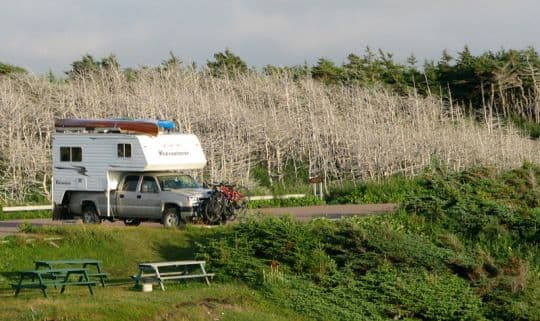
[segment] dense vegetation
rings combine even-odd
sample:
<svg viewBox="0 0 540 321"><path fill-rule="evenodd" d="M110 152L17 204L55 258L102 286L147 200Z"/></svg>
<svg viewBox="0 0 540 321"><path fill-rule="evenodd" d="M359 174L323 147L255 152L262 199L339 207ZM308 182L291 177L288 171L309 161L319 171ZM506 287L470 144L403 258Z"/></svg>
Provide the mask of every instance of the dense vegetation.
<svg viewBox="0 0 540 321"><path fill-rule="evenodd" d="M522 168L500 174L492 168L477 168L458 173L449 174L439 170L424 174L404 202L403 210L396 214L382 217L352 219L335 222L316 220L306 224L298 224L289 219L269 219L248 222L220 232L219 237L200 244L200 252L224 281L241 279L264 293L268 298L315 320L373 320L396 319L423 320L540 320L540 211L538 181L540 177L540 167L525 164Z"/></svg>
<svg viewBox="0 0 540 321"><path fill-rule="evenodd" d="M288 218L255 218L236 225L206 229L192 227L185 231L139 228L122 229L81 226L40 228L24 227L25 232L37 234L34 242L26 242L23 236L9 238L7 244L0 244L0 303L0 318L19 320L105 320L204 319L205 313L222 320L534 320L540 320L540 188L540 167L526 163L520 168L501 172L492 167L481 167L455 173L440 167L432 167L400 189L389 183L383 189L387 198L402 199L402 209L397 213L377 217L344 219L336 221L317 219L303 225ZM54 300L42 300L38 292L26 291L21 298L14 298L7 287L15 271L31 267L33 258L95 257L101 259L111 276L111 286L98 290L96 299L88 303L71 297L78 289L70 290L63 295L54 294ZM129 291L132 283L127 277L135 272L137 261L191 259L196 257L208 260L208 270L217 274L212 288L193 283L170 286L165 293L146 294ZM363 186L364 191L372 191L374 187ZM348 194L359 194L353 188Z"/></svg>
<svg viewBox="0 0 540 321"><path fill-rule="evenodd" d="M233 77L239 74L254 73L269 75L289 76L295 79L311 78L333 85L369 87L383 85L400 94L405 94L413 92L426 96L434 95L468 107L470 112L484 114L486 106L504 117L529 120L536 123L540 123L540 114L538 110L538 81L540 66L540 57L535 48L529 47L523 50L507 49L488 51L476 55L466 46L453 57L445 48L438 61L428 59L421 64L412 53L405 63L395 61L393 54L380 49L375 53L368 46L363 54L353 53L349 54L341 65L327 58L320 58L314 65L280 66L267 65L258 71L254 68L248 68L245 61L228 49L214 54L214 60L208 61L202 71L217 77L227 76ZM88 54L72 63L70 70L65 72L69 78L86 77L104 70L120 70L120 64L116 56L112 54L99 60ZM183 69L197 70L195 63L184 67L182 60L171 52L170 57L164 60L156 69L160 70ZM24 68L0 63L0 74L25 72ZM138 69L128 68L122 71L129 77L134 77L138 72L151 67L143 66ZM55 81L56 77L49 73L49 79Z"/></svg>

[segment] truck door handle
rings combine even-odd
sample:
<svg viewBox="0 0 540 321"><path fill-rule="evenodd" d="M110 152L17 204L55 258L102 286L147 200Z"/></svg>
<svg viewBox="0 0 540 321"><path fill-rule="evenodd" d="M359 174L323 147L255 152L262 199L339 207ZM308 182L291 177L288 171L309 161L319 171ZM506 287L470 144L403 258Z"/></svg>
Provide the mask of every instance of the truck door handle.
<svg viewBox="0 0 540 321"><path fill-rule="evenodd" d="M141 199L142 196L141 195L137 195L137 199Z"/></svg>
<svg viewBox="0 0 540 321"><path fill-rule="evenodd" d="M124 194L119 194L119 198L124 198Z"/></svg>

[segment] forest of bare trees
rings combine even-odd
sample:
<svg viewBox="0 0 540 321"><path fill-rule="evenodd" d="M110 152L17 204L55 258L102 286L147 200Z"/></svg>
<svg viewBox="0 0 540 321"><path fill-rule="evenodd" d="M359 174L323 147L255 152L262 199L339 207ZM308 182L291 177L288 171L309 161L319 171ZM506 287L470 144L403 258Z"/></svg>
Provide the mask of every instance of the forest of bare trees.
<svg viewBox="0 0 540 321"><path fill-rule="evenodd" d="M282 182L286 174L299 177L323 174L328 182L355 181L380 178L397 173L413 174L436 160L456 171L472 165L491 164L503 168L517 166L526 161L540 162L539 143L524 136L510 126L502 124L495 114L487 110L481 121L470 119L459 106L445 103L435 97L401 96L384 89L325 85L313 79L293 80L284 76L241 75L232 78L211 76L202 72L176 69L165 70L143 69L129 76L114 69L83 77L77 77L64 81L51 81L43 77L21 74L0 77L0 201L4 203L29 199L29 195L47 195L51 172L50 148L52 128L55 118L114 118L118 117L176 119L182 131L198 134L208 159L208 165L202 175L212 181L229 180L253 186L260 183L254 179L253 171L264 172L270 184Z"/></svg>

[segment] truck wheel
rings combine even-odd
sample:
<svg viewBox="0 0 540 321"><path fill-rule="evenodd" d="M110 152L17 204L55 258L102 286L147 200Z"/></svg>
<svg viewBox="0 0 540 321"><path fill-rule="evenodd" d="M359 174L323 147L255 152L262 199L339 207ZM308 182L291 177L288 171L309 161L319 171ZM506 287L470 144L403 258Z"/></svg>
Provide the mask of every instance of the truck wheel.
<svg viewBox="0 0 540 321"><path fill-rule="evenodd" d="M185 225L178 212L175 208L171 207L166 209L163 214L162 224L166 227L170 228L172 227L177 228L182 227Z"/></svg>
<svg viewBox="0 0 540 321"><path fill-rule="evenodd" d="M136 218L127 218L123 220L125 225L130 226L139 226L141 224L141 220Z"/></svg>
<svg viewBox="0 0 540 321"><path fill-rule="evenodd" d="M84 224L97 224L101 223L101 221L94 206L85 206L83 210L82 216L82 220Z"/></svg>

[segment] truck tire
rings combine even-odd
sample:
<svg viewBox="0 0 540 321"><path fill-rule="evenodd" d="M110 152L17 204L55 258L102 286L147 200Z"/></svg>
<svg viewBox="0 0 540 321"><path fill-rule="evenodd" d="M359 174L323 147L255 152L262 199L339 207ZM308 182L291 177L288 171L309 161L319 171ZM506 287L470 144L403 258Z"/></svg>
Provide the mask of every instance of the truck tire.
<svg viewBox="0 0 540 321"><path fill-rule="evenodd" d="M101 223L101 221L94 206L88 205L83 208L82 215L82 220L84 224L97 224Z"/></svg>
<svg viewBox="0 0 540 321"><path fill-rule="evenodd" d="M172 207L165 209L163 213L162 223L165 227L172 228L179 228L184 227L185 224L181 218L176 208Z"/></svg>

